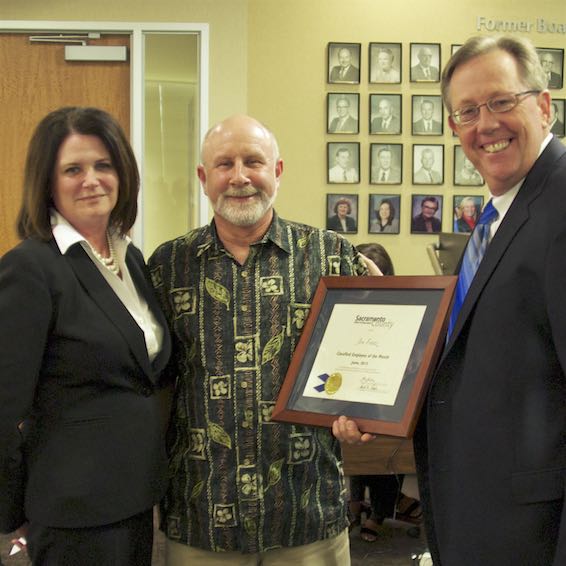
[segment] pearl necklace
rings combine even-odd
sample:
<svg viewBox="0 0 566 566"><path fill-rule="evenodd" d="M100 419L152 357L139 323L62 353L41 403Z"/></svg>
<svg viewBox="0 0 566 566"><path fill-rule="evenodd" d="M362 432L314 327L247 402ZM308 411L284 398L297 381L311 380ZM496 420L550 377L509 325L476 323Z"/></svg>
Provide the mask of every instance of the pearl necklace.
<svg viewBox="0 0 566 566"><path fill-rule="evenodd" d="M117 260L115 254L113 243L111 238L107 231L106 235L109 251L109 257L107 258L103 257L92 245L91 248L93 253L99 262L110 271L116 275L119 276L120 271Z"/></svg>

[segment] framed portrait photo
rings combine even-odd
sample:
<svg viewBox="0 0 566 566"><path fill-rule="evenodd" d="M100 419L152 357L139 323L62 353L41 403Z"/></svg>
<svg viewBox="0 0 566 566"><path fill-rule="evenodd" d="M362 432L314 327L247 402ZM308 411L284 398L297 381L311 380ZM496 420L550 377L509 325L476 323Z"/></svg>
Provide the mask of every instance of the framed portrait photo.
<svg viewBox="0 0 566 566"><path fill-rule="evenodd" d="M553 98L551 102L550 113L550 132L556 136L560 138L565 137L565 99L557 99Z"/></svg>
<svg viewBox="0 0 566 566"><path fill-rule="evenodd" d="M327 145L327 182L331 184L337 183L344 184L355 184L359 183L360 177L360 146L359 142L329 142Z"/></svg>
<svg viewBox="0 0 566 566"><path fill-rule="evenodd" d="M361 51L361 43L340 43L330 42L327 48L327 71L328 83L333 84L360 84Z"/></svg>
<svg viewBox="0 0 566 566"><path fill-rule="evenodd" d="M403 163L402 156L402 144L392 144L370 143L370 184L401 184L402 180Z"/></svg>
<svg viewBox="0 0 566 566"><path fill-rule="evenodd" d="M412 195L411 200L411 234L425 234L438 233L442 231L442 219L443 199L442 195L425 194L427 195Z"/></svg>
<svg viewBox="0 0 566 566"><path fill-rule="evenodd" d="M355 93L327 93L327 133L332 134L359 134L359 94Z"/></svg>
<svg viewBox="0 0 566 566"><path fill-rule="evenodd" d="M480 216L483 207L484 197L480 195L457 195L453 197L453 212L454 216L453 233L459 233L470 234L473 230Z"/></svg>
<svg viewBox="0 0 566 566"><path fill-rule="evenodd" d="M561 89L563 85L564 49L552 48L536 48L542 68L547 77L547 88L552 89Z"/></svg>
<svg viewBox="0 0 566 566"><path fill-rule="evenodd" d="M370 134L389 135L397 135L401 133L402 129L402 96L399 94L389 94L382 93L378 94L370 94L369 101L370 114L369 119L369 128Z"/></svg>
<svg viewBox="0 0 566 566"><path fill-rule="evenodd" d="M401 199L400 195L390 194L369 194L368 217L368 232L371 234L400 234L401 203Z"/></svg>
<svg viewBox="0 0 566 566"><path fill-rule="evenodd" d="M427 145L421 144L413 144L413 152L412 169L413 177L412 182L416 185L440 185L444 183L444 145L440 144L431 144Z"/></svg>
<svg viewBox="0 0 566 566"><path fill-rule="evenodd" d="M444 345L451 302L457 280L456 276L350 277L321 277L314 296L310 313L292 358L272 415L272 420L328 427L341 415L354 419L361 431L408 438L412 436L422 407L432 372Z"/></svg>
<svg viewBox="0 0 566 566"><path fill-rule="evenodd" d="M369 44L369 83L376 83L397 84L401 83L402 55L402 47L401 43L375 43L373 42Z"/></svg>
<svg viewBox="0 0 566 566"><path fill-rule="evenodd" d="M441 95L412 95L412 134L422 136L434 136L443 134L443 111Z"/></svg>
<svg viewBox="0 0 566 566"><path fill-rule="evenodd" d="M358 233L358 195L344 194L327 194L326 213L326 229L342 233Z"/></svg>
<svg viewBox="0 0 566 566"><path fill-rule="evenodd" d="M441 47L439 43L410 43L410 82L439 82L440 78L441 58Z"/></svg>
<svg viewBox="0 0 566 566"><path fill-rule="evenodd" d="M456 145L454 148L454 170L453 183L457 186L484 186L484 180L473 164L465 155L460 145Z"/></svg>

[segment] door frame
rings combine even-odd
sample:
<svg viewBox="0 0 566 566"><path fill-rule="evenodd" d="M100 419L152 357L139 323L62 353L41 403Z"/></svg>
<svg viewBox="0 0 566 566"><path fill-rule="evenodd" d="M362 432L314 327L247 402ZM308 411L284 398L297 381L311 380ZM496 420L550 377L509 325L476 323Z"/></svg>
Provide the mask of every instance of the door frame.
<svg viewBox="0 0 566 566"><path fill-rule="evenodd" d="M118 33L129 34L131 38L130 75L131 80L130 99L130 135L131 143L141 174L144 169L143 137L144 133L144 55L143 34L149 32L194 33L199 35L199 140L202 140L208 128L209 114L209 23L132 22L74 21L1 20L0 25L0 32L6 33L13 32L83 32ZM139 248L143 249L144 232L143 221L143 181L142 181L138 202L138 215L132 231L132 239ZM208 224L208 201L203 192L199 190L199 208L197 217L200 225Z"/></svg>

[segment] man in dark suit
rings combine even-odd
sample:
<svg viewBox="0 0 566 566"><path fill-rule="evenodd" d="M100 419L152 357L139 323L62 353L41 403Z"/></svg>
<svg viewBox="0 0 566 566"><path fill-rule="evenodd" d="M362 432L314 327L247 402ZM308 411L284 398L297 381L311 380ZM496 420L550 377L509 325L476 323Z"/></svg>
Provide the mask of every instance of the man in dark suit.
<svg viewBox="0 0 566 566"><path fill-rule="evenodd" d="M358 133L358 121L350 115L350 100L344 96L340 96L336 101L336 110L337 116L331 120L329 128L329 133Z"/></svg>
<svg viewBox="0 0 566 566"><path fill-rule="evenodd" d="M566 148L549 134L550 100L545 77L533 45L522 37L482 37L472 38L457 51L443 71L442 92L450 117L450 126L458 135L464 152L486 180L498 218L487 229L491 239L475 273L429 387L414 441L427 534L435 566L561 566L566 564L566 298L566 218L564 200L566 181ZM343 417L335 426L335 434L345 440L366 439Z"/></svg>
<svg viewBox="0 0 566 566"><path fill-rule="evenodd" d="M372 156L372 163L376 164L372 167L370 183L396 184L401 182L401 169L393 164L393 157L391 148L387 146L378 147L377 154Z"/></svg>
<svg viewBox="0 0 566 566"><path fill-rule="evenodd" d="M561 75L553 71L554 64L555 62L552 53L546 51L540 52L539 58L543 69L546 75L548 83L547 87L550 89L560 89L562 85Z"/></svg>
<svg viewBox="0 0 566 566"><path fill-rule="evenodd" d="M435 216L438 212L439 207L439 203L437 198L433 196L425 196L421 202L421 211L419 214L412 218L411 227L411 232L418 233L437 233L441 231L441 221Z"/></svg>
<svg viewBox="0 0 566 566"><path fill-rule="evenodd" d="M351 63L352 56L349 48L341 48L338 52L338 59L339 65L332 67L330 75L330 82L345 83L359 83L359 69Z"/></svg>
<svg viewBox="0 0 566 566"><path fill-rule="evenodd" d="M421 117L420 119L413 122L413 134L426 135L438 135L442 134L442 124L433 118L434 110L434 103L428 99L424 99L421 103L420 107Z"/></svg>
<svg viewBox="0 0 566 566"><path fill-rule="evenodd" d="M439 79L439 69L431 64L433 55L432 51L429 47L423 46L418 51L417 56L419 63L411 68L411 81L426 81L437 82Z"/></svg>
<svg viewBox="0 0 566 566"><path fill-rule="evenodd" d="M371 134L397 134L401 133L401 125L399 117L394 115L391 100L384 98L378 101L378 116L372 119L370 131Z"/></svg>
<svg viewBox="0 0 566 566"><path fill-rule="evenodd" d="M560 121L558 113L558 108L556 103L552 103L551 106L550 131L553 134L559 137L564 137L565 133L564 122Z"/></svg>
<svg viewBox="0 0 566 566"><path fill-rule="evenodd" d="M564 212L564 187L566 183L566 149L549 135L550 98L536 52L529 42L517 37L470 39L452 58L443 74L442 90L451 128L458 134L463 150L487 182L499 218L491 225L491 240L468 291L435 374L416 437L415 444L429 539L435 563L445 566L566 565L566 515L564 508L566 485L566 299L564 288L566 281L566 216ZM508 105L487 106L503 93L511 93Z"/></svg>

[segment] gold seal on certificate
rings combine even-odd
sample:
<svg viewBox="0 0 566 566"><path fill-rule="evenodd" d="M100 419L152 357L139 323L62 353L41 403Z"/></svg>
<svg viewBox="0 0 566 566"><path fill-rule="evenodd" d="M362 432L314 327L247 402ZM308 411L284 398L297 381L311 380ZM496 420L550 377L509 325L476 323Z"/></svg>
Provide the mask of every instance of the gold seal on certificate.
<svg viewBox="0 0 566 566"><path fill-rule="evenodd" d="M332 395L336 393L340 388L342 384L342 373L336 372L331 374L325 383L325 391L328 395Z"/></svg>

